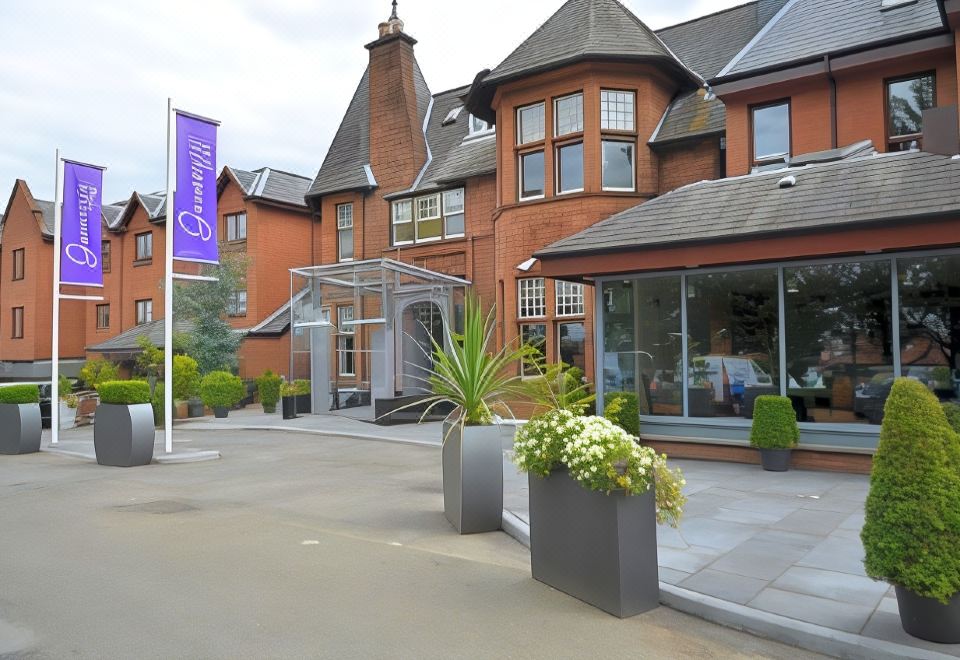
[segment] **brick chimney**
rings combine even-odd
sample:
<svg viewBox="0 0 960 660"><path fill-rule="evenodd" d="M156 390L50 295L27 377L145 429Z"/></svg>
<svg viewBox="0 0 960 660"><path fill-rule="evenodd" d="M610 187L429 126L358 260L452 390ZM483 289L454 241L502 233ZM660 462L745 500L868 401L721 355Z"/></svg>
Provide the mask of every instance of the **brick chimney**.
<svg viewBox="0 0 960 660"><path fill-rule="evenodd" d="M413 48L417 41L403 31L404 23L397 17L395 0L389 20L379 24L379 38L366 46L369 52L370 157L373 171L383 194L410 187L426 160L426 147L423 134L422 119L419 115L417 102L416 79L420 75Z"/></svg>

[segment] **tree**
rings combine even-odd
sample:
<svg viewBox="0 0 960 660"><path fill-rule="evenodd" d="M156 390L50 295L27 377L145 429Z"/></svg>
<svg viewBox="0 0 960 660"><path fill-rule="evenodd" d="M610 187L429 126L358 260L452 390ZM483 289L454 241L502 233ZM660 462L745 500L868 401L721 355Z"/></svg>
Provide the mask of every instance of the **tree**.
<svg viewBox="0 0 960 660"><path fill-rule="evenodd" d="M134 369L135 375L145 377L160 377L164 374L165 354L164 350L157 347L146 336L140 336L137 341L138 347L142 350L136 359Z"/></svg>
<svg viewBox="0 0 960 660"><path fill-rule="evenodd" d="M242 337L224 320L230 300L235 292L244 289L247 266L247 257L226 254L221 256L221 263L216 266L207 266L204 274L218 279L214 282L177 282L174 294L174 312L176 318L193 322L193 332L186 337L185 345L186 353L196 360L201 374L207 374L219 370L234 370L237 365L237 353Z"/></svg>

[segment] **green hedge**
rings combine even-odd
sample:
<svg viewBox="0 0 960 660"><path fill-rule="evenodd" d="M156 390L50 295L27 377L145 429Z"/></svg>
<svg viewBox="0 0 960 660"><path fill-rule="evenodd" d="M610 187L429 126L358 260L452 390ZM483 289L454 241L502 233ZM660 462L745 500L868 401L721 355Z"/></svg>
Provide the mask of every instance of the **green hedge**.
<svg viewBox="0 0 960 660"><path fill-rule="evenodd" d="M80 380L84 382L87 387L92 388L96 388L100 383L119 380L119 371L117 366L111 362L104 359L96 359L94 360L88 360L81 369L79 373Z"/></svg>
<svg viewBox="0 0 960 660"><path fill-rule="evenodd" d="M27 385L13 385L0 387L0 404L30 404L39 402L39 389L37 385L25 384Z"/></svg>
<svg viewBox="0 0 960 660"><path fill-rule="evenodd" d="M960 591L960 437L949 427L943 407L924 384L901 377L895 383L885 405L879 445L873 461L870 491L866 503L865 523L861 535L866 555L865 568L870 577L903 587L922 597L934 598L945 604Z"/></svg>
<svg viewBox="0 0 960 660"><path fill-rule="evenodd" d="M151 402L156 426L160 426L165 423L163 406L165 398L165 386L163 381L158 381L155 386Z"/></svg>
<svg viewBox="0 0 960 660"><path fill-rule="evenodd" d="M948 422L955 432L960 433L960 405L953 403L944 403L943 408Z"/></svg>
<svg viewBox="0 0 960 660"><path fill-rule="evenodd" d="M197 361L191 357L184 355L175 355L173 358L173 385L174 400L186 400L196 395L199 387L200 379Z"/></svg>
<svg viewBox="0 0 960 660"><path fill-rule="evenodd" d="M241 378L224 371L217 371L207 374L202 380L200 386L200 395L204 404L211 408L231 408L242 400L246 393L246 389Z"/></svg>
<svg viewBox="0 0 960 660"><path fill-rule="evenodd" d="M303 379L299 379L292 382L283 383L281 387L281 396L294 396L307 395L311 393L311 385L309 380Z"/></svg>
<svg viewBox="0 0 960 660"><path fill-rule="evenodd" d="M604 396L604 417L635 437L640 437L639 402L637 394L633 392L613 392Z"/></svg>
<svg viewBox="0 0 960 660"><path fill-rule="evenodd" d="M151 395L149 383L142 381L107 381L97 385L96 389L99 395L100 403L107 404L126 405L147 404L151 403Z"/></svg>
<svg viewBox="0 0 960 660"><path fill-rule="evenodd" d="M756 398L750 440L751 446L763 449L788 449L796 447L799 441L800 433L796 413L789 398L775 395L764 395Z"/></svg>
<svg viewBox="0 0 960 660"><path fill-rule="evenodd" d="M256 381L257 388L260 401L265 411L274 411L279 400L282 380L280 376L275 374L271 371L267 369Z"/></svg>

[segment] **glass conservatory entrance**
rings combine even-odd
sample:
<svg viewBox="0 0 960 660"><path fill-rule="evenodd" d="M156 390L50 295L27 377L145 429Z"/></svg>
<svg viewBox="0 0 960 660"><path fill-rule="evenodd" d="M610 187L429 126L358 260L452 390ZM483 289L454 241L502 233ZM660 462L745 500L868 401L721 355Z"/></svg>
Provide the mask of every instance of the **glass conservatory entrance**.
<svg viewBox="0 0 960 660"><path fill-rule="evenodd" d="M323 266L291 269L291 353L290 374L293 379L310 380L312 413L351 409L351 416L372 420L426 392L424 380L432 363L433 341L445 346L446 328L462 317L463 301L468 281L388 259L381 259Z"/></svg>

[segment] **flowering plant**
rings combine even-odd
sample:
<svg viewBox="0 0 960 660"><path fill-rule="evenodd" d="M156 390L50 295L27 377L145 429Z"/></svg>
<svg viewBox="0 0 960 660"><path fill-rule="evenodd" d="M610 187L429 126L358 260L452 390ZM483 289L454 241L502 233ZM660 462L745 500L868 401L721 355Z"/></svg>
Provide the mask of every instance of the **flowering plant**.
<svg viewBox="0 0 960 660"><path fill-rule="evenodd" d="M618 490L630 495L637 495L647 492L652 486L655 490L658 523L676 526L679 522L685 500L681 489L686 484L679 470L672 470L667 467L665 455L658 455L653 449L638 444L637 439L608 420L600 417L583 417L566 410L554 410L529 422L518 431L515 443L515 462L521 470L542 477L548 476L552 470L565 466L573 477L586 489L611 493Z"/></svg>

